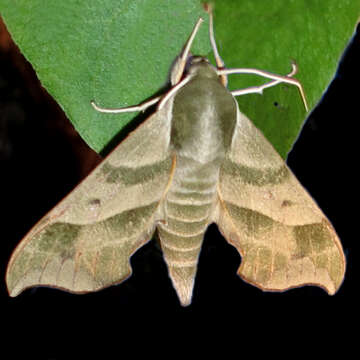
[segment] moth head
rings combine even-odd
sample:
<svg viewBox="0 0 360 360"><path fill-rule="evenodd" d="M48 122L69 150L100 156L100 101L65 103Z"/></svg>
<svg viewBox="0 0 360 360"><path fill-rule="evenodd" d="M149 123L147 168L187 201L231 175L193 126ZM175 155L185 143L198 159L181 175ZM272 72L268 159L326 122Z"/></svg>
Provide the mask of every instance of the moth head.
<svg viewBox="0 0 360 360"><path fill-rule="evenodd" d="M186 67L185 68L185 72L189 75L193 77L193 76L197 76L211 78L218 78L215 67L211 65L208 59L204 57L200 56L190 56L187 61Z"/></svg>

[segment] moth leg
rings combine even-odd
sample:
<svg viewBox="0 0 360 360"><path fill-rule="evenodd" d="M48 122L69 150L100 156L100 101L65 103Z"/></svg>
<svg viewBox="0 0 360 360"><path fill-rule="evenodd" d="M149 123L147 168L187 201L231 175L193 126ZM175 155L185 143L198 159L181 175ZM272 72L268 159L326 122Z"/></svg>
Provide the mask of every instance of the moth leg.
<svg viewBox="0 0 360 360"><path fill-rule="evenodd" d="M158 103L158 110L160 110L165 104L173 95L175 93L188 82L190 81L191 77L186 77L177 84L168 92L167 92L165 96L159 96L155 98L145 102L138 105L128 107L120 108L103 108L95 104L95 102L91 100L91 104L95 110L105 113L123 113L132 112L145 111L146 109L154 104Z"/></svg>
<svg viewBox="0 0 360 360"><path fill-rule="evenodd" d="M262 94L263 90L270 87L274 86L282 82L281 80L274 80L259 86L254 86L243 89L231 91L231 92L233 96L237 96L252 93L258 93ZM297 66L294 62L290 65L292 65L292 70L286 75L284 76L289 77L290 77L294 76L297 72Z"/></svg>
<svg viewBox="0 0 360 360"><path fill-rule="evenodd" d="M304 104L306 111L308 111L308 107L303 88L301 84L298 80L293 78L289 76L285 76L274 74L270 72L262 70L251 68L236 68L232 69L221 69L217 71L217 75L239 74L241 73L246 74L253 74L261 76L267 78L275 80L275 81L268 83L264 88L274 86L282 82L297 86ZM256 91L242 92L242 90L232 92L233 96L236 96L254 92ZM292 66L296 68L296 64L293 63ZM249 89L256 88L253 87ZM295 70L293 69L292 73ZM246 90L248 89L243 89Z"/></svg>
<svg viewBox="0 0 360 360"><path fill-rule="evenodd" d="M231 91L232 96L237 96L254 93L262 94L264 89L269 88L278 84L282 82L283 81L278 80L275 80L268 82L259 86L253 86L243 89ZM296 74L297 71L297 67L295 63L292 63L292 71L286 75L287 77L291 77Z"/></svg>
<svg viewBox="0 0 360 360"><path fill-rule="evenodd" d="M182 51L175 62L172 69L170 77L171 82L172 86L178 84L183 74L187 59L190 53L190 49L192 45L194 39L198 31L201 24L204 20L200 17L194 27Z"/></svg>
<svg viewBox="0 0 360 360"><path fill-rule="evenodd" d="M208 12L209 16L209 33L210 41L215 59L216 63L218 69L224 69L225 65L225 64L220 55L217 48L214 32L213 18L212 7L210 4L206 4L205 9ZM228 82L227 76L224 74L225 75L220 75L220 79L223 85L226 87Z"/></svg>
<svg viewBox="0 0 360 360"><path fill-rule="evenodd" d="M162 96L157 97L149 100L138 105L128 107L118 108L104 108L97 105L96 105L94 101L90 102L94 109L100 112L105 113L120 113L135 112L144 111L151 106L155 104L160 100Z"/></svg>
<svg viewBox="0 0 360 360"><path fill-rule="evenodd" d="M172 87L170 91L168 91L164 97L160 101L157 109L160 110L171 97L182 87L191 80L191 77L189 76L187 77L186 77L174 86Z"/></svg>

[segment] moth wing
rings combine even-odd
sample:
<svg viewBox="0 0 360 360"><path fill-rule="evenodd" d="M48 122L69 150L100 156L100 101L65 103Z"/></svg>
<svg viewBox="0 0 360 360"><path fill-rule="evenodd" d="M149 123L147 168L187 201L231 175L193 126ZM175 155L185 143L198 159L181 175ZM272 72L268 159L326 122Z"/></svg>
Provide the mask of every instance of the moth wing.
<svg viewBox="0 0 360 360"><path fill-rule="evenodd" d="M9 294L15 296L28 287L39 285L56 287L75 293L94 291L122 281L131 275L129 259L134 252L152 237L155 227L155 223L161 216L161 203L171 178L174 164L169 149L170 121L168 116L171 110L171 100L169 104L149 118L133 132L83 181L63 200L34 226L17 247L13 253L7 268L6 280Z"/></svg>
<svg viewBox="0 0 360 360"><path fill-rule="evenodd" d="M217 222L220 230L229 243L236 247L242 258L238 273L244 280L264 290L279 291L307 284L312 284L325 288L329 294L334 294L341 285L345 270L345 260L340 241L332 226L315 202L301 185L282 159L260 131L237 109L237 122L231 148L220 172L218 192L219 198L219 210Z"/></svg>

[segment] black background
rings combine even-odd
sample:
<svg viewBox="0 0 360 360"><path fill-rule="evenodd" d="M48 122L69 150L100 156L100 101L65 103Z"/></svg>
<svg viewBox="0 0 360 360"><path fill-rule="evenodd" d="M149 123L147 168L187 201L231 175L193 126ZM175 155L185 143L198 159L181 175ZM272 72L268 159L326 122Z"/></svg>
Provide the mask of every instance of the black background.
<svg viewBox="0 0 360 360"><path fill-rule="evenodd" d="M75 349L81 354L98 349L122 355L126 347L133 352L143 351L160 355L168 345L175 355L200 349L210 351L221 348L223 357L233 347L238 349L238 357L250 343L253 352L264 350L278 353L283 351L284 342L294 345L300 353L312 345L316 348L337 348L339 336L346 334L358 311L354 267L356 260L354 246L360 236L356 232L358 217L358 143L360 59L360 36L355 34L340 63L337 74L320 103L311 113L288 159L288 164L334 225L342 241L347 261L345 282L335 296L329 296L320 288L307 286L282 293L266 293L242 281L235 273L241 260L237 252L221 236L213 224L206 234L200 258L192 305L186 308L180 306L167 274L167 270L157 243L153 240L138 251L132 258L133 276L124 283L93 294L75 295L48 288L29 289L16 298L8 298L4 278L7 263L12 251L29 229L64 196L99 162L99 157L82 142L56 103L41 86L32 68L20 54L2 26L0 33L0 163L1 234L0 267L0 323L5 331L1 345L9 347L15 355L23 351L40 359L73 358ZM326 335L323 342L320 336Z"/></svg>

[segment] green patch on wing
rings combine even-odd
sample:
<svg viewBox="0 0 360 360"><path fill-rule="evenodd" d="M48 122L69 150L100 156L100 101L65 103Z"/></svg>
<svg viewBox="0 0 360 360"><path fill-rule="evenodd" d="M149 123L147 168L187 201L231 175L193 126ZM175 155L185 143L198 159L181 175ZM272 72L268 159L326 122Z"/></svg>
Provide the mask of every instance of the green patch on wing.
<svg viewBox="0 0 360 360"><path fill-rule="evenodd" d="M101 168L102 173L106 176L106 183L122 183L125 185L133 185L146 182L152 180L158 176L165 173L169 173L172 166L172 159L170 157L166 159L153 164L141 166L133 167L124 167L126 166L115 167L105 162Z"/></svg>
<svg viewBox="0 0 360 360"><path fill-rule="evenodd" d="M241 179L244 183L253 185L257 186L272 185L279 184L286 181L290 174L289 169L284 165L278 168L274 168L258 169L254 168L244 165L234 163L229 159L225 159L222 168L224 172L232 177L237 177Z"/></svg>

